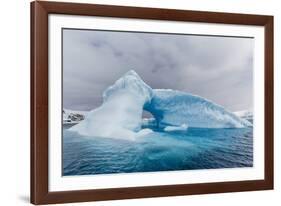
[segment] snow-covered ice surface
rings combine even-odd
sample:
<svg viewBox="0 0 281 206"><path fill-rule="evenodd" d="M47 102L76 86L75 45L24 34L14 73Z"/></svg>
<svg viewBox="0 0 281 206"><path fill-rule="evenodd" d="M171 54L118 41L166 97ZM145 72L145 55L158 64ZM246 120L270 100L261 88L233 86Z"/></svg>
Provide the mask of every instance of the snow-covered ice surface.
<svg viewBox="0 0 281 206"><path fill-rule="evenodd" d="M135 71L131 70L119 79L103 93L103 104L97 108L88 113L85 120L69 129L86 136L92 136L129 139L133 140L138 137L153 132L149 129L142 129L142 114L143 110L150 112L154 117L158 127L172 127L172 129L178 129L186 125L190 127L209 128L239 128L251 126L251 123L226 110L222 107L212 102L201 97L183 92L167 89L153 89L144 82Z"/></svg>

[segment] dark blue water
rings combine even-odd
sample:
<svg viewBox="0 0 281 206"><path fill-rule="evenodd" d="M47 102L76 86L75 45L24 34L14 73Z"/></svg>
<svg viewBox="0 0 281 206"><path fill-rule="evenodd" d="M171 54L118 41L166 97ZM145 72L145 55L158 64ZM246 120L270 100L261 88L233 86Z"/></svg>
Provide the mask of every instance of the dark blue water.
<svg viewBox="0 0 281 206"><path fill-rule="evenodd" d="M94 137L84 137L67 129L63 130L63 175L81 175L100 174L121 173L162 171L202 169L227 168L248 167L253 167L253 137L252 128L232 129L215 129L189 128L186 132L164 132L160 130L155 130L155 132L139 139L135 141L130 141L114 139Z"/></svg>

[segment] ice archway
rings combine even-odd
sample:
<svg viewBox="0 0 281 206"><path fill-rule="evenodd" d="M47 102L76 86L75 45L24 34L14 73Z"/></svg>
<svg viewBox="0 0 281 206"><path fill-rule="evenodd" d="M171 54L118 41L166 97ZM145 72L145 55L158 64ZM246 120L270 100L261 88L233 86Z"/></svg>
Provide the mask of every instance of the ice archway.
<svg viewBox="0 0 281 206"><path fill-rule="evenodd" d="M153 131L149 129L141 129L142 119L142 111L145 110L151 113L155 117L158 127L189 125L189 127L220 128L233 128L251 126L251 123L238 117L224 108L201 97L183 92L167 89L153 89L144 82L135 71L131 70L119 79L111 86L104 91L103 96L103 104L89 113L84 121L70 129L76 131L83 135L132 139Z"/></svg>

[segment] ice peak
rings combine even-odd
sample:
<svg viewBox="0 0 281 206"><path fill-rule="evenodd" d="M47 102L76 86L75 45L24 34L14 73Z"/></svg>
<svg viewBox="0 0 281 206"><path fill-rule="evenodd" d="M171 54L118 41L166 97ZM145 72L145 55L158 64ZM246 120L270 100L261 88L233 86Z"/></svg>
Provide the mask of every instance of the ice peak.
<svg viewBox="0 0 281 206"><path fill-rule="evenodd" d="M120 81L124 81L126 82L134 80L136 84L136 82L137 82L143 85L148 86L143 80L137 73L137 72L133 70L130 70L127 72L116 81L116 82ZM132 83L131 81L130 83Z"/></svg>
<svg viewBox="0 0 281 206"><path fill-rule="evenodd" d="M132 69L133 70L130 70L123 75L125 76L135 76L141 79L139 75Z"/></svg>
<svg viewBox="0 0 281 206"><path fill-rule="evenodd" d="M143 99L144 102L150 102L150 101L152 97L152 88L146 84L138 74L133 70L129 70L112 85L105 90L103 94L103 98L105 102L109 97L123 91L129 92Z"/></svg>
<svg viewBox="0 0 281 206"><path fill-rule="evenodd" d="M136 82L140 82L138 83L145 84L147 86L148 86L137 73L133 70L130 70L127 72L116 81L116 82L121 81L130 81L134 80Z"/></svg>

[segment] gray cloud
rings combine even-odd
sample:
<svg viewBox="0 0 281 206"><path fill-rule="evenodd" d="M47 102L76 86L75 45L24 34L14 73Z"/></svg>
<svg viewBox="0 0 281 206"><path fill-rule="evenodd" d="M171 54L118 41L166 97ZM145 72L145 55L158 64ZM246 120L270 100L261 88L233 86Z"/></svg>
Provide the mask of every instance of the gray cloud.
<svg viewBox="0 0 281 206"><path fill-rule="evenodd" d="M100 105L102 101L102 92L110 85L130 69L134 69L143 79L148 84L153 88L167 88L180 90L202 96L223 106L232 111L247 109L252 108L253 102L253 57L254 39L245 38L203 36L162 34L121 32L79 30L73 30L67 29L63 31L63 106L66 108L80 110L90 110Z"/></svg>

